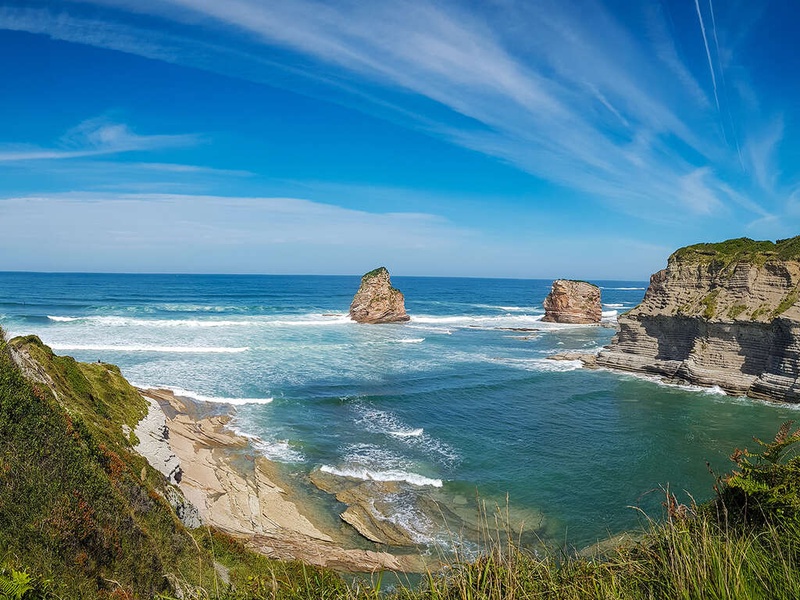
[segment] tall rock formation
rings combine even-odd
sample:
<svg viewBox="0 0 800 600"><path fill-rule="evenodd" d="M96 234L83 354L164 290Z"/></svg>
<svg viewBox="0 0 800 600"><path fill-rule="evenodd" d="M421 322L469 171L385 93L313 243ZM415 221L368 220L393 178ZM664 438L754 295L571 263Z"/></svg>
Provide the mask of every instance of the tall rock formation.
<svg viewBox="0 0 800 600"><path fill-rule="evenodd" d="M600 322L602 314L600 299L600 291L597 286L583 281L567 280L555 280L552 285L552 289L544 301L545 315L542 320L546 322L581 324L591 324Z"/></svg>
<svg viewBox="0 0 800 600"><path fill-rule="evenodd" d="M652 275L649 287L641 304L619 318L619 330L608 349L601 352L596 360L599 366L664 376L672 381L720 387L730 394L777 401L800 402L800 239L796 237L772 243L740 238L716 244L698 244L678 250L668 260L667 268Z"/></svg>
<svg viewBox="0 0 800 600"><path fill-rule="evenodd" d="M367 273L362 277L360 286L352 301L349 312L351 318L360 323L385 323L404 322L410 319L405 310L403 293L391 286L389 271L384 267L380 267Z"/></svg>

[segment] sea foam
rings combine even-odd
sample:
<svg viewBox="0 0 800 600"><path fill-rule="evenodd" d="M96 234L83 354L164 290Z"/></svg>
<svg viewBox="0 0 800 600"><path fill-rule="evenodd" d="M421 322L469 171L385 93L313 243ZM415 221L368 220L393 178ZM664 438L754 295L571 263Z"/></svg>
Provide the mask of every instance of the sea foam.
<svg viewBox="0 0 800 600"><path fill-rule="evenodd" d="M248 351L249 347L221 347L199 346L169 346L147 345L109 345L99 344L95 345L89 344L51 343L48 345L54 350L104 351L117 352L146 352L167 353L190 354L229 354L242 353Z"/></svg>
<svg viewBox="0 0 800 600"><path fill-rule="evenodd" d="M292 318L284 316L278 319L269 317L259 317L244 319L153 319L118 316L62 316L46 315L49 320L59 323L79 323L97 326L116 327L175 328L208 328L231 327L293 327L343 325L353 322L348 315L330 315L308 314Z"/></svg>
<svg viewBox="0 0 800 600"><path fill-rule="evenodd" d="M510 358L490 357L489 360L507 365L516 368L537 372L565 372L577 370L583 368L583 363L579 360L554 360L547 358Z"/></svg>
<svg viewBox="0 0 800 600"><path fill-rule="evenodd" d="M238 417L234 417L234 419L228 424L228 428L235 434L248 440L255 449L266 458L279 462L288 463L301 463L305 461L304 455L287 440L267 440L252 434L244 430Z"/></svg>
<svg viewBox="0 0 800 600"><path fill-rule="evenodd" d="M410 437L418 437L422 435L425 429L421 428L418 428L416 429L403 430L393 431L386 432L391 436L403 438Z"/></svg>
<svg viewBox="0 0 800 600"><path fill-rule="evenodd" d="M397 415L389 411L383 410L366 403L356 402L354 408L358 414L355 423L370 432L386 435L396 439L409 447L415 448L437 462L449 465L457 463L461 457L454 449L444 442L428 434L420 427L412 427L403 422ZM362 462L366 459L371 465L401 464L403 459L388 452L385 448L364 444L356 448L351 448L351 452L349 457L352 462Z"/></svg>
<svg viewBox="0 0 800 600"><path fill-rule="evenodd" d="M324 465L319 468L323 472L343 477L346 477L368 481L393 482L404 482L421 487L426 486L436 487L438 488L443 486L442 480L430 478L418 474L395 470L378 471L358 466L339 468L327 465Z"/></svg>
<svg viewBox="0 0 800 600"><path fill-rule="evenodd" d="M178 387L170 386L160 386L136 385L142 389L165 389L171 391L175 396L188 398L202 402L227 404L234 405L257 404L268 404L273 401L273 397L255 398L236 398L211 396L205 395Z"/></svg>

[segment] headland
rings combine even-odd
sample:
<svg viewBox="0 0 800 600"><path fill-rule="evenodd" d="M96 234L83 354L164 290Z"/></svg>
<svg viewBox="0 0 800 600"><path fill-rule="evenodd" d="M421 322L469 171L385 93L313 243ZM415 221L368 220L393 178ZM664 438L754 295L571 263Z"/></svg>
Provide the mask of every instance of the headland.
<svg viewBox="0 0 800 600"><path fill-rule="evenodd" d="M666 268L652 275L643 303L619 318L618 332L610 346L598 354L597 366L664 377L669 381L719 387L729 394L782 402L800 401L800 237L772 242L739 238L715 244L698 244L680 249L670 256Z"/></svg>

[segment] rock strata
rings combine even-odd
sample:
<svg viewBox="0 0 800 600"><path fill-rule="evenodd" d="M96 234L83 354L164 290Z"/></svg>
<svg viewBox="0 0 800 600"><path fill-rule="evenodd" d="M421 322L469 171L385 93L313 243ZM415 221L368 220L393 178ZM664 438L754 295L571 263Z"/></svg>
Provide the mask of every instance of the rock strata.
<svg viewBox="0 0 800 600"><path fill-rule="evenodd" d="M155 399L147 396L143 396L149 405L148 414L138 424L135 429L136 438L140 441L134 449L148 460L151 465L158 470L174 485L178 485L181 481L182 473L179 460L169 444L169 430L166 423L166 416Z"/></svg>
<svg viewBox="0 0 800 600"><path fill-rule="evenodd" d="M331 474L317 469L309 475L312 483L320 489L335 496L337 500L348 506L340 515L341 519L350 525L363 536L373 542L394 546L414 546L417 542L415 534L392 518L393 505L385 499L399 496L404 488L397 482L366 481Z"/></svg>
<svg viewBox="0 0 800 600"><path fill-rule="evenodd" d="M366 480L332 473L318 468L310 474L310 480L317 488L332 495L347 507L340 515L341 519L368 540L401 550L428 544L443 531L458 531L463 540L479 540L479 530L448 507L449 501L442 501L433 489L413 485L403 481L380 481L372 479Z"/></svg>
<svg viewBox="0 0 800 600"><path fill-rule="evenodd" d="M800 242L800 237L776 242L758 242L744 238L713 244L700 244L677 250L668 260L667 268L653 274L642 304L619 318L619 330L609 347L598 355L598 366L662 376L670 381L720 387L728 393L775 401L800 402Z"/></svg>
<svg viewBox="0 0 800 600"><path fill-rule="evenodd" d="M139 390L149 400L151 412L159 413L169 432L164 438L182 468L179 487L185 505L195 510L196 527L202 521L236 537L252 548L270 557L285 560L299 560L314 565L359 572L390 570L421 573L427 567L419 555L398 555L343 546L321 529L304 514L309 509L301 504L293 489L287 485L275 464L258 454L249 441L228 429L229 415L210 414L203 416L199 414L217 408L177 397L168 390ZM160 457L156 457L156 465L161 465Z"/></svg>
<svg viewBox="0 0 800 600"><path fill-rule="evenodd" d="M600 291L597 286L583 281L567 280L555 280L552 285L552 289L544 301L545 315L542 320L546 322L577 324L592 324L600 322L602 314L600 299Z"/></svg>
<svg viewBox="0 0 800 600"><path fill-rule="evenodd" d="M381 267L367 273L362 277L360 286L352 301L349 312L351 318L360 323L372 323L370 324L404 322L410 319L405 310L403 293L391 286L389 272L385 267Z"/></svg>
<svg viewBox="0 0 800 600"><path fill-rule="evenodd" d="M564 361L569 362L576 361L580 361L583 367L589 369L597 369L597 354L576 352L565 352L546 357L554 361Z"/></svg>

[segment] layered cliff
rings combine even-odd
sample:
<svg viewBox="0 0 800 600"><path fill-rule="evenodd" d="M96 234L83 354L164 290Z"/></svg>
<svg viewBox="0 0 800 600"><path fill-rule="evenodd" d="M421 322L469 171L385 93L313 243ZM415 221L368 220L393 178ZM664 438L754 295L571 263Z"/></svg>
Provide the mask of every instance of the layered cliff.
<svg viewBox="0 0 800 600"><path fill-rule="evenodd" d="M757 242L743 237L716 244L699 244L680 249L669 257L667 268L652 275L643 303L619 318L619 330L611 345L597 356L599 366L663 376L673 381L719 387L731 394L778 401L800 402L800 245L800 237L775 242Z"/></svg>
<svg viewBox="0 0 800 600"><path fill-rule="evenodd" d="M545 311L544 322L568 323L573 324L589 324L601 322L602 314L600 289L596 286L587 282L572 280L555 280L552 285L551 291L545 299L543 304Z"/></svg>
<svg viewBox="0 0 800 600"><path fill-rule="evenodd" d="M383 323L404 322L410 319L405 310L403 294L391 285L389 273L385 267L380 267L367 273L362 277L360 286L352 301L349 312L351 318L360 323Z"/></svg>

